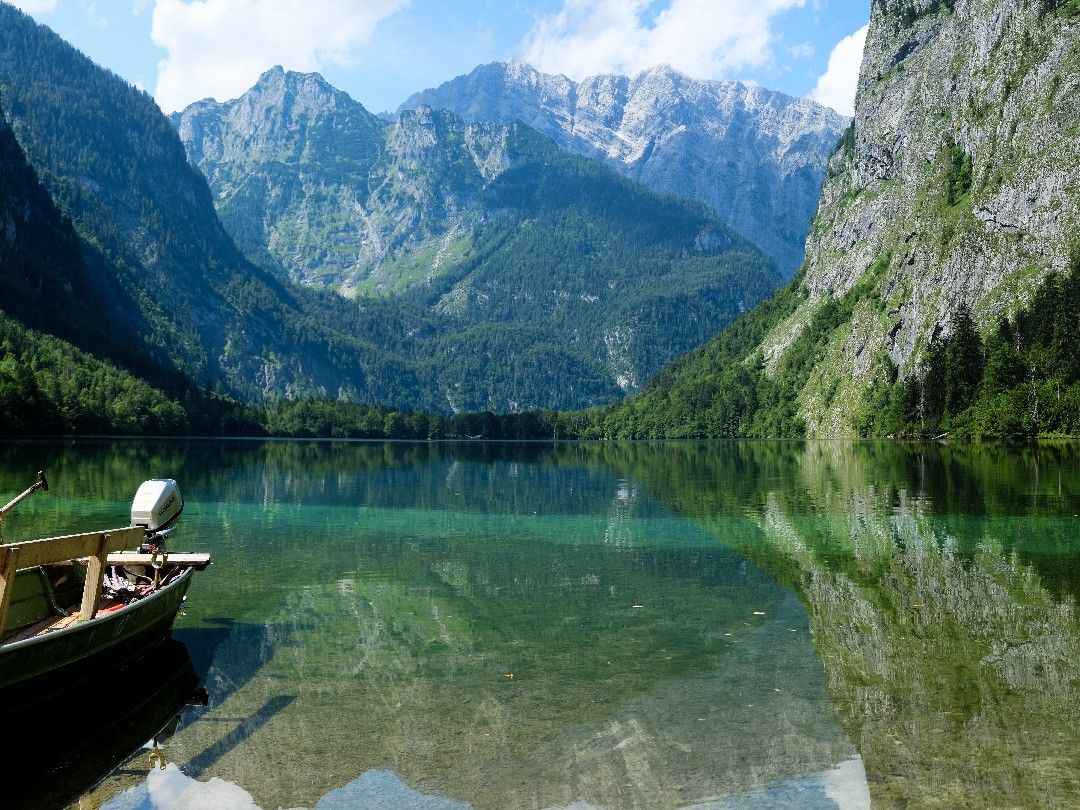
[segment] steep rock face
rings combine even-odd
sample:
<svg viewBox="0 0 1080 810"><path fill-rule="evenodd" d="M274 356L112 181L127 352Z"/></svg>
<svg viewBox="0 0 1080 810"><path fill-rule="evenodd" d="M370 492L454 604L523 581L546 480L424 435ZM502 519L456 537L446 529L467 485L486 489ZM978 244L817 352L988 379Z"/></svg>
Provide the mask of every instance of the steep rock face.
<svg viewBox="0 0 1080 810"><path fill-rule="evenodd" d="M831 161L820 210L807 243L806 303L772 332L762 348L769 362L781 356L822 303L847 295L855 303L851 320L835 332L799 401L810 434L849 434L862 415L867 385L891 366L912 373L932 335L943 332L960 305L967 305L985 328L1011 312L1047 273L1064 268L1077 237L1080 211L1080 23L1059 0L985 2L981 0L875 0L863 63L854 126Z"/></svg>
<svg viewBox="0 0 1080 810"><path fill-rule="evenodd" d="M554 139L564 149L603 161L622 173L657 190L695 198L709 205L722 219L769 254L788 276L800 265L806 233L816 207L826 161L848 120L824 106L740 82L697 81L663 65L630 78L616 75L595 76L576 83L566 77L540 73L522 61L488 64L438 87L414 95L402 105L402 110L423 106L452 110L469 121L520 121Z"/></svg>

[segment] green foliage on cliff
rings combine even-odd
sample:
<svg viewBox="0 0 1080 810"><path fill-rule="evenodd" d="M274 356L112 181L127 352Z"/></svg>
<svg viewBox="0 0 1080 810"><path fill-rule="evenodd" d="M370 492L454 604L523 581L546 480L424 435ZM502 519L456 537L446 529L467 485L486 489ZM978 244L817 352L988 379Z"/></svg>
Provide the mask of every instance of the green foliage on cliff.
<svg viewBox="0 0 1080 810"><path fill-rule="evenodd" d="M955 0L875 0L874 5L880 7L882 13L899 22L902 27L909 27L922 18L944 12L952 12L955 5Z"/></svg>
<svg viewBox="0 0 1080 810"><path fill-rule="evenodd" d="M1067 275L1049 275L1029 302L1011 318L1000 322L982 341L968 313L962 309L954 319L948 338L933 341L922 372L893 389L888 417L878 423L875 432L926 436L946 433L961 438L1021 440L1041 435L1080 435L1080 348L1074 336L1080 319L1080 250L1075 250Z"/></svg>
<svg viewBox="0 0 1080 810"><path fill-rule="evenodd" d="M971 190L973 165L971 157L958 144L952 143L945 148L945 196L948 206L954 206L959 204Z"/></svg>
<svg viewBox="0 0 1080 810"><path fill-rule="evenodd" d="M1049 12L1057 12L1066 17L1075 17L1080 16L1080 0L1044 0L1044 9Z"/></svg>

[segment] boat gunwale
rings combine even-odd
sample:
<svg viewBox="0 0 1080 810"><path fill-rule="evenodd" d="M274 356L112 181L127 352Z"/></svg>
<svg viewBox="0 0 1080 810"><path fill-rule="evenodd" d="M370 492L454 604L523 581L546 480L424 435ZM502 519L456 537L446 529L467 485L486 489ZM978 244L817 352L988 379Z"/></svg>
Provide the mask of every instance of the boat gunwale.
<svg viewBox="0 0 1080 810"><path fill-rule="evenodd" d="M0 657L11 650L20 649L59 638L94 627L100 626L113 620L127 615L145 605L149 605L192 577L195 568L186 568L178 577L163 587L140 599L131 602L121 608L102 616L97 616L85 621L76 622L58 630L43 632L28 638L17 641L0 643Z"/></svg>

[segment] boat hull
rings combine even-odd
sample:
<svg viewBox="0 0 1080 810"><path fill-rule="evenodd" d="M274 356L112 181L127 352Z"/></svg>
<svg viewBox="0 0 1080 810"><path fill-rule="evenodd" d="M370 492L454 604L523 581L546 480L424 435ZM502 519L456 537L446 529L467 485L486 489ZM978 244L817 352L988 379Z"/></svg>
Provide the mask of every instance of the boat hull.
<svg viewBox="0 0 1080 810"><path fill-rule="evenodd" d="M47 700L58 692L67 690L80 681L93 678L104 672L120 669L149 652L169 635L174 619L182 604L191 580L192 572L189 568L166 587L113 613L33 638L0 646L0 717L11 710Z"/></svg>
<svg viewBox="0 0 1080 810"><path fill-rule="evenodd" d="M4 781L4 806L15 808L55 808L71 806L120 766L134 774L145 773L150 767L144 747L151 738L170 735L186 705L194 698L198 681L188 650L179 642L168 639L126 667L83 682L56 695L49 705L25 709L6 719L17 730L17 745L9 746L0 762L0 774Z"/></svg>

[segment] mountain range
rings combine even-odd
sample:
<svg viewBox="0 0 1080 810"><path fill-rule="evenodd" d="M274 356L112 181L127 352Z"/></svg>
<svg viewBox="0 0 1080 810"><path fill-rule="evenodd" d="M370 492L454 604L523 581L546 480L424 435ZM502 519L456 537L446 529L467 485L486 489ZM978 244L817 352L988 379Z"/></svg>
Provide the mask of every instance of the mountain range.
<svg viewBox="0 0 1080 810"><path fill-rule="evenodd" d="M145 374L179 374L207 389L221 387L247 399L268 395L344 394L375 399L402 396L416 389L415 373L395 352L391 335L404 331L329 294L295 288L247 261L220 224L204 179L190 164L176 133L151 98L90 61L47 28L6 4L0 4L0 105L14 139L9 148L21 154L33 176L23 187L42 189L33 205L42 210L53 206L64 237L65 259L41 261L57 276L57 284L84 292L54 299L56 306L37 316L42 327L69 337L79 348ZM74 331L73 323L89 323L89 328ZM17 210L24 200L11 200Z"/></svg>
<svg viewBox="0 0 1080 810"><path fill-rule="evenodd" d="M561 75L545 74L517 60L485 65L434 88L414 94L399 109L408 110L423 106L453 111L469 122L521 122L552 138L563 149L604 162L620 173L659 191L696 199L708 205L721 219L767 253L788 278L801 265L806 237L817 206L828 157L850 120L821 104L741 82L696 80L662 64L635 76L597 75L578 82Z"/></svg>
<svg viewBox="0 0 1080 810"><path fill-rule="evenodd" d="M527 407L599 404L637 386L670 359L706 339L781 283L779 274L757 250L700 204L650 191L595 161L566 153L548 138L520 123L467 123L451 112L422 107L385 122L316 74L300 74L276 68L265 73L250 91L231 102L201 101L172 117L191 159L207 177L222 222L250 260L298 284L335 289L366 307L397 301L427 314L426 343L438 408L509 410Z"/></svg>
<svg viewBox="0 0 1080 810"><path fill-rule="evenodd" d="M185 379L251 401L317 396L436 411L583 407L617 399L675 356L701 342L774 289L781 277L764 256L699 204L658 194L593 161L565 153L524 124L467 124L449 112L420 110L385 123L315 76L270 71L244 99L229 105L202 104L177 121L197 166L193 165L176 130L147 95L98 67L49 30L9 6L0 4L0 107L32 179L64 230L67 259L41 259L56 275L52 333L67 333L75 347L153 381ZM296 269L298 255L323 272L320 284ZM366 228L357 240L352 216L360 209ZM352 249L343 271L333 260Z"/></svg>
<svg viewBox="0 0 1080 810"><path fill-rule="evenodd" d="M198 397L213 389L254 403L315 397L448 412L592 407L644 388L622 403L537 422L548 435L597 437L822 436L893 433L1017 436L1080 431L1080 357L1071 338L1080 306L1080 146L1080 9L1073 0L1001 1L992 12L977 3L874 4L855 113L827 164L823 191L799 273L772 296L784 272L704 201L659 192L633 179L613 143L634 138L630 122L689 94L692 82L665 68L594 87L626 88L602 103L618 113L600 127L596 104L578 98L589 82L568 86L517 63L484 67L439 89L455 110L409 105L388 122L314 75L269 70L247 94L232 102L200 102L168 120L147 95L103 70L20 12L0 3L0 329L7 352L0 363L0 408L12 426L43 402L57 425L188 426ZM679 163L654 147L639 154L641 166ZM585 156L585 141L608 144L607 156ZM482 91L490 76L503 77L500 93ZM511 105L517 83L534 87Z"/></svg>

